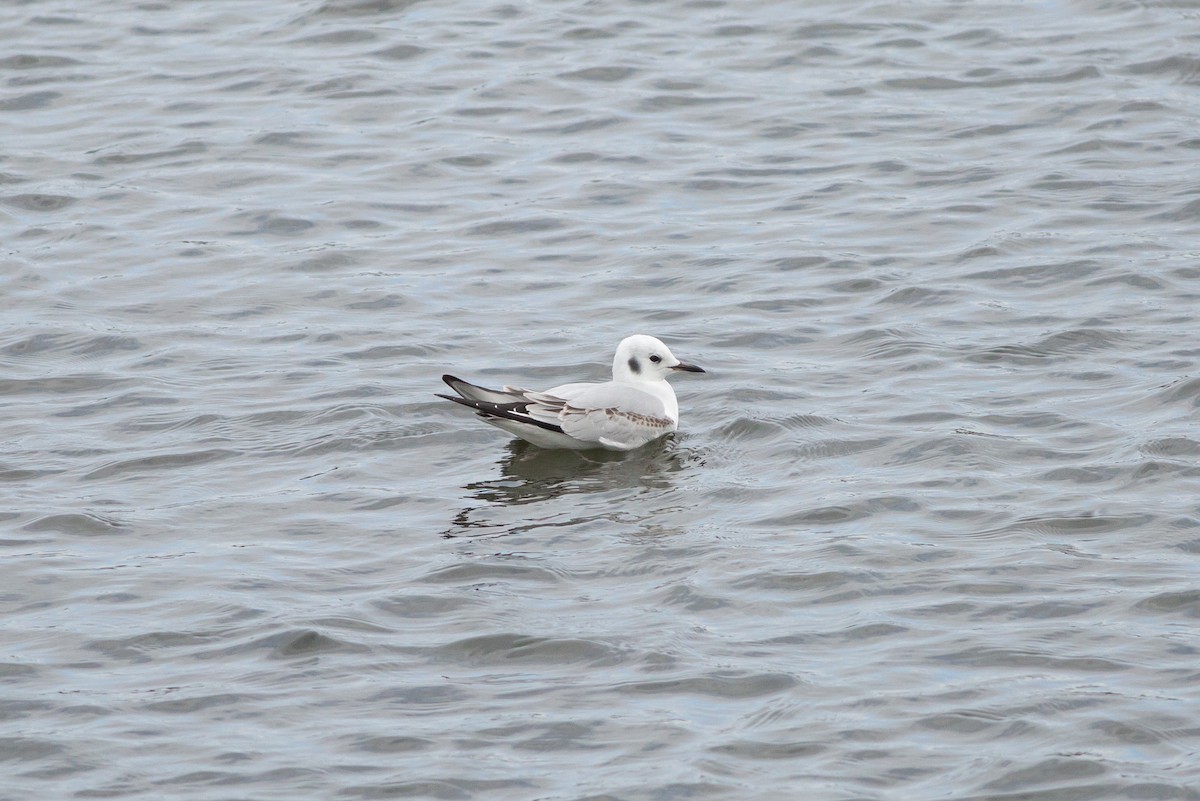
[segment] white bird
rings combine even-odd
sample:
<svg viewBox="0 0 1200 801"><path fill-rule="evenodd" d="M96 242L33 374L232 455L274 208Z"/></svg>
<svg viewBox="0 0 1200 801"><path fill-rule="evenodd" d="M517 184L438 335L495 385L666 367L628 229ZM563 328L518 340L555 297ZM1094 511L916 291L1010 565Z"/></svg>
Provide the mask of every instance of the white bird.
<svg viewBox="0 0 1200 801"><path fill-rule="evenodd" d="M483 420L541 448L582 450L601 448L619 451L633 450L677 429L679 417L677 398L666 377L676 371L703 373L703 368L680 361L658 338L636 334L621 341L614 356L612 381L601 383L569 383L543 391L506 386L500 391L474 385L450 375L443 375L443 381L462 397L438 396L474 409Z"/></svg>

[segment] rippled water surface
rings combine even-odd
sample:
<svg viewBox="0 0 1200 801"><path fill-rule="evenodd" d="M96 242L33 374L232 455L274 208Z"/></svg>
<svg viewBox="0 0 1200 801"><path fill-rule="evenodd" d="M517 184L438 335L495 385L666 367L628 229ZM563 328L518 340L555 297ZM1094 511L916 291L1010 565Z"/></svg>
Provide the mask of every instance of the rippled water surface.
<svg viewBox="0 0 1200 801"><path fill-rule="evenodd" d="M43 0L0 8L0 321L0 576L0 798L293 799L1089 799L1200 799L1200 349L1196 313L1200 305L1200 8L1191 2L693 2L360 0L133 2ZM606 376L615 342L631 332L655 334L709 373L677 377L683 424L675 436L630 455L546 452L522 445L433 396L446 370L483 383L540 386Z"/></svg>

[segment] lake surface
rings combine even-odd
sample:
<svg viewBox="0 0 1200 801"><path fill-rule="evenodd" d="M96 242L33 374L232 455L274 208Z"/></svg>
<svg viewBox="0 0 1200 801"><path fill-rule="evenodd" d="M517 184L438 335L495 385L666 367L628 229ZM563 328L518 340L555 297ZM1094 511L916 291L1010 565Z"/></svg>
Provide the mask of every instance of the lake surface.
<svg viewBox="0 0 1200 801"><path fill-rule="evenodd" d="M138 2L45 0L0 8L0 407L0 799L454 799L571 800L1200 799L1200 8L1191 2L695 2L361 0ZM630 333L654 334L709 373L679 376L680 432L632 454L546 452L524 446L437 397L444 371L493 386L607 378L615 343Z"/></svg>

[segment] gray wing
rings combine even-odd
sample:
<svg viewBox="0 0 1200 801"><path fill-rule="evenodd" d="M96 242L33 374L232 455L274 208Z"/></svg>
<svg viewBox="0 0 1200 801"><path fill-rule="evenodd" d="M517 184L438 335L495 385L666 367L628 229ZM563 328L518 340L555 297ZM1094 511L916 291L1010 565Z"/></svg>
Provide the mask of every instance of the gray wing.
<svg viewBox="0 0 1200 801"><path fill-rule="evenodd" d="M596 445L618 450L633 450L677 428L676 421L668 416L661 400L633 386L611 383L597 384L579 383L563 385L544 392L508 386L495 390L468 383L449 374L442 379L461 396L438 395L472 408L490 422L505 421L532 426L552 434L564 434L576 443ZM521 437L526 435L510 428L502 426ZM571 447L560 444L556 447Z"/></svg>
<svg viewBox="0 0 1200 801"><path fill-rule="evenodd" d="M571 397L566 399L550 394L525 390L525 397L534 402L528 410L530 417L559 425L564 433L580 441L597 443L620 450L632 450L676 429L677 423L668 416L662 401L650 394L628 385L608 383L593 385L568 385L571 391L561 393Z"/></svg>

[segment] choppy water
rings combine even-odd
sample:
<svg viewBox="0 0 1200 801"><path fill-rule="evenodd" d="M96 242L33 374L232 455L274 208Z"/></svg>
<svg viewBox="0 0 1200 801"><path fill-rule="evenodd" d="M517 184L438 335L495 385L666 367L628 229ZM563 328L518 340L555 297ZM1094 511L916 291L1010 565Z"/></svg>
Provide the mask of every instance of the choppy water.
<svg viewBox="0 0 1200 801"><path fill-rule="evenodd" d="M0 8L0 298L0 481L3 503L0 669L0 798L295 799L1200 799L1200 478L1198 305L1200 301L1200 9L1190 3L458 2L387 0L89 3L48 0ZM683 421L674 439L627 456L536 452L433 397L441 373L537 386L605 375L616 341L633 331L657 335L710 374L677 379Z"/></svg>

